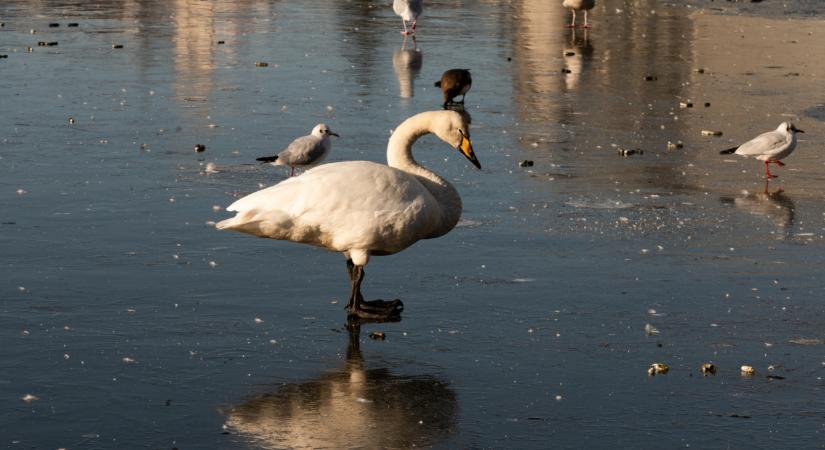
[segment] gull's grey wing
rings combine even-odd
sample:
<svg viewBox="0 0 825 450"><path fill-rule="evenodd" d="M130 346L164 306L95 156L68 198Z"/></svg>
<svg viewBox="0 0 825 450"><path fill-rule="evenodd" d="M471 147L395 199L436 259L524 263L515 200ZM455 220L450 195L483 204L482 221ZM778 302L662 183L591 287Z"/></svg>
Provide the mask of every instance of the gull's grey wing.
<svg viewBox="0 0 825 450"><path fill-rule="evenodd" d="M748 156L771 155L779 152L788 145L790 141L781 133L777 131L771 131L762 134L751 140L743 144L734 152L739 155Z"/></svg>
<svg viewBox="0 0 825 450"><path fill-rule="evenodd" d="M278 154L278 159L289 165L304 165L311 164L324 155L325 151L322 139L310 135L299 138L293 141L285 150Z"/></svg>

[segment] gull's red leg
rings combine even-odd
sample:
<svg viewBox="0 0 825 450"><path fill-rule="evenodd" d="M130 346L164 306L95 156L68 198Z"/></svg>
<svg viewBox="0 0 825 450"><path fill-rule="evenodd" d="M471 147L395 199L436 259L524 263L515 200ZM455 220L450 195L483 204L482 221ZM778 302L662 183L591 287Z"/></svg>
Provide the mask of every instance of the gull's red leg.
<svg viewBox="0 0 825 450"><path fill-rule="evenodd" d="M770 179L772 178L776 178L777 176L770 173L769 168L770 161L765 161L765 164L766 178Z"/></svg>

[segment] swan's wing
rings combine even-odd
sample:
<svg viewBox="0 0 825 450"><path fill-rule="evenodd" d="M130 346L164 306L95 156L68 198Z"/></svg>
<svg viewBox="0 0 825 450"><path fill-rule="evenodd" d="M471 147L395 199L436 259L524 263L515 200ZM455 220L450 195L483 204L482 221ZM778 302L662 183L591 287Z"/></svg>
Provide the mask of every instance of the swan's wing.
<svg viewBox="0 0 825 450"><path fill-rule="evenodd" d="M785 135L777 131L771 131L762 134L751 140L743 144L736 150L735 154L746 156L772 155L780 152L788 145L789 141Z"/></svg>
<svg viewBox="0 0 825 450"><path fill-rule="evenodd" d="M332 250L343 251L355 248L384 253L395 253L421 239L431 236L442 223L441 206L416 177L385 165L362 161L354 161L322 165L276 185L251 194L233 203L227 210L238 212L236 216L218 223L218 228L229 228L260 236L318 245Z"/></svg>
<svg viewBox="0 0 825 450"><path fill-rule="evenodd" d="M324 155L325 150L322 139L312 135L308 135L296 139L283 151L278 154L278 159L289 165L306 165L313 162L318 158Z"/></svg>

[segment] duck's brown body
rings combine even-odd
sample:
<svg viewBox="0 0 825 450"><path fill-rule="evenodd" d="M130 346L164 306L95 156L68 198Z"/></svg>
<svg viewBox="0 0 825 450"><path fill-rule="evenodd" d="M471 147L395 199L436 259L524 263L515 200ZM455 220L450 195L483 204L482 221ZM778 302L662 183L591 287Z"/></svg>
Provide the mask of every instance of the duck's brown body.
<svg viewBox="0 0 825 450"><path fill-rule="evenodd" d="M450 69L443 73L440 81L434 83L435 87L440 87L442 91L444 100L443 106L446 110L448 104L452 103L454 98L461 95L462 99L460 103L464 103L464 97L471 87L472 83L472 79L468 69Z"/></svg>

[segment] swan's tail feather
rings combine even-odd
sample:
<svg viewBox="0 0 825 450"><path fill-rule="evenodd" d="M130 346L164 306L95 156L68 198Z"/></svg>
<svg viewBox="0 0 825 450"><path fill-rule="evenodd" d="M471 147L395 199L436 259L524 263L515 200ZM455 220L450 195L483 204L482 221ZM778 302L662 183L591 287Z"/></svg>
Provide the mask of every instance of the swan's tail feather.
<svg viewBox="0 0 825 450"><path fill-rule="evenodd" d="M215 225L218 230L229 229L261 237L265 237L278 239L282 238L281 234L276 226L270 222L262 220L243 220L236 216L219 222Z"/></svg>
<svg viewBox="0 0 825 450"><path fill-rule="evenodd" d="M720 154L724 155L736 153L734 152L739 148L737 147L734 147L720 151Z"/></svg>
<svg viewBox="0 0 825 450"><path fill-rule="evenodd" d="M254 212L247 211L245 212L238 212L235 216L216 223L215 227L220 230L229 229L257 236L278 239L285 239L297 241L302 241L303 238L298 238L295 233L296 229L295 225L289 215L279 211L275 211L265 216L258 215ZM301 230L305 234L310 234L317 230Z"/></svg>
<svg viewBox="0 0 825 450"><path fill-rule="evenodd" d="M215 224L215 227L220 230L231 228L234 224L235 217L231 217L233 218L226 219L219 222Z"/></svg>

